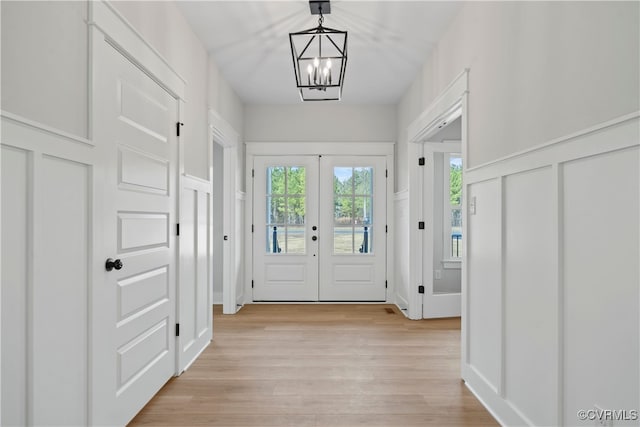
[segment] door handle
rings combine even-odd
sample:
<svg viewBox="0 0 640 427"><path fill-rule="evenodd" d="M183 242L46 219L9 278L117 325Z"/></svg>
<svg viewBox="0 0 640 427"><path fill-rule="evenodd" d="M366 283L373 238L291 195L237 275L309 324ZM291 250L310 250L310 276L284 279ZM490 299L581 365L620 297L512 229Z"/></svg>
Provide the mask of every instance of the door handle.
<svg viewBox="0 0 640 427"><path fill-rule="evenodd" d="M118 270L122 269L123 265L122 261L119 259L114 260L110 258L109 257L106 261L105 266L106 271L112 271L113 269Z"/></svg>
<svg viewBox="0 0 640 427"><path fill-rule="evenodd" d="M312 235L312 240L315 241L319 238L318 237L314 235L313 237Z"/></svg>

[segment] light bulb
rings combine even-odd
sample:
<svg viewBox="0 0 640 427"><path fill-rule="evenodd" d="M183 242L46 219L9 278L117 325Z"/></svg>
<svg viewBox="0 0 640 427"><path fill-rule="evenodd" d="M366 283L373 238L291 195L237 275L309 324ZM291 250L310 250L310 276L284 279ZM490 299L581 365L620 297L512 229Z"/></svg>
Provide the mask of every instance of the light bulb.
<svg viewBox="0 0 640 427"><path fill-rule="evenodd" d="M326 68L331 69L332 63L330 59L327 59L326 64Z"/></svg>
<svg viewBox="0 0 640 427"><path fill-rule="evenodd" d="M318 58L316 57L315 56L313 63L314 67L318 68L316 67L318 67L320 62Z"/></svg>
<svg viewBox="0 0 640 427"><path fill-rule="evenodd" d="M327 76L329 69L325 67L323 70L323 73L325 77Z"/></svg>
<svg viewBox="0 0 640 427"><path fill-rule="evenodd" d="M309 64L307 68L308 73L310 76L313 72L313 68L311 64Z"/></svg>

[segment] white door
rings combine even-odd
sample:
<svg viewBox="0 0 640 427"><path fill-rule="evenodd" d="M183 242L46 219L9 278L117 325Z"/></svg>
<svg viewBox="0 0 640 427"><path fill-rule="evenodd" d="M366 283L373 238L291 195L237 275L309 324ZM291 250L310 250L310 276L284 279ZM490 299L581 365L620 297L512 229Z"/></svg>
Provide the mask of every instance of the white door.
<svg viewBox="0 0 640 427"><path fill-rule="evenodd" d="M254 158L253 279L253 301L386 301L386 158L375 156L350 157L342 156L258 156Z"/></svg>
<svg viewBox="0 0 640 427"><path fill-rule="evenodd" d="M149 400L175 372L175 300L176 246L175 235L177 139L174 126L178 119L178 101L147 75L107 43L96 41L94 69L95 89L93 106L95 119L94 136L105 170L103 185L104 197L96 203L104 216L101 251L96 257L104 267L104 281L93 287L92 360L91 408L93 425L125 425ZM107 266L107 257L114 262Z"/></svg>
<svg viewBox="0 0 640 427"><path fill-rule="evenodd" d="M253 262L253 301L316 301L318 297L318 212L317 208L318 192L318 156L261 156L254 159L254 177Z"/></svg>
<svg viewBox="0 0 640 427"><path fill-rule="evenodd" d="M460 143L445 142L443 143L426 143L424 147L425 165L423 185L424 193L425 231L423 258L423 283L424 287L423 304L423 318L461 317L461 277L463 256L462 215L462 158L460 154Z"/></svg>
<svg viewBox="0 0 640 427"><path fill-rule="evenodd" d="M324 301L386 301L386 158L379 156L321 156L320 183L320 279L319 300Z"/></svg>

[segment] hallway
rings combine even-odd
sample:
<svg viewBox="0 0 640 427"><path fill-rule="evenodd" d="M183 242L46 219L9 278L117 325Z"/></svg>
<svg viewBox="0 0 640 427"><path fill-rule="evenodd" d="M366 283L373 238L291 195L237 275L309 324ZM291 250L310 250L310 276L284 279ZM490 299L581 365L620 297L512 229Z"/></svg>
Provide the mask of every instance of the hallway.
<svg viewBox="0 0 640 427"><path fill-rule="evenodd" d="M245 306L236 316L222 316L219 305L214 308L214 340L189 370L169 382L129 425L179 426L203 425L212 426L407 426L479 426L498 425L460 380L460 319L447 319L415 322L407 319L392 305L255 305Z"/></svg>

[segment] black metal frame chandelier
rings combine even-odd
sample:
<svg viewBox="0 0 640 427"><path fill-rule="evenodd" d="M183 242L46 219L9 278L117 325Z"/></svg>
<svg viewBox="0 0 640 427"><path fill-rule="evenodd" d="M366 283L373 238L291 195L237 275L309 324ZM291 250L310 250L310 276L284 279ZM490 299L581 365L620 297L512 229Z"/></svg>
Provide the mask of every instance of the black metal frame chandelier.
<svg viewBox="0 0 640 427"><path fill-rule="evenodd" d="M331 14L330 0L309 0L311 15L319 15L319 23L317 27L289 34L290 41L297 86L302 101L320 101L341 100L347 58L347 32L337 30L323 26L324 14Z"/></svg>

